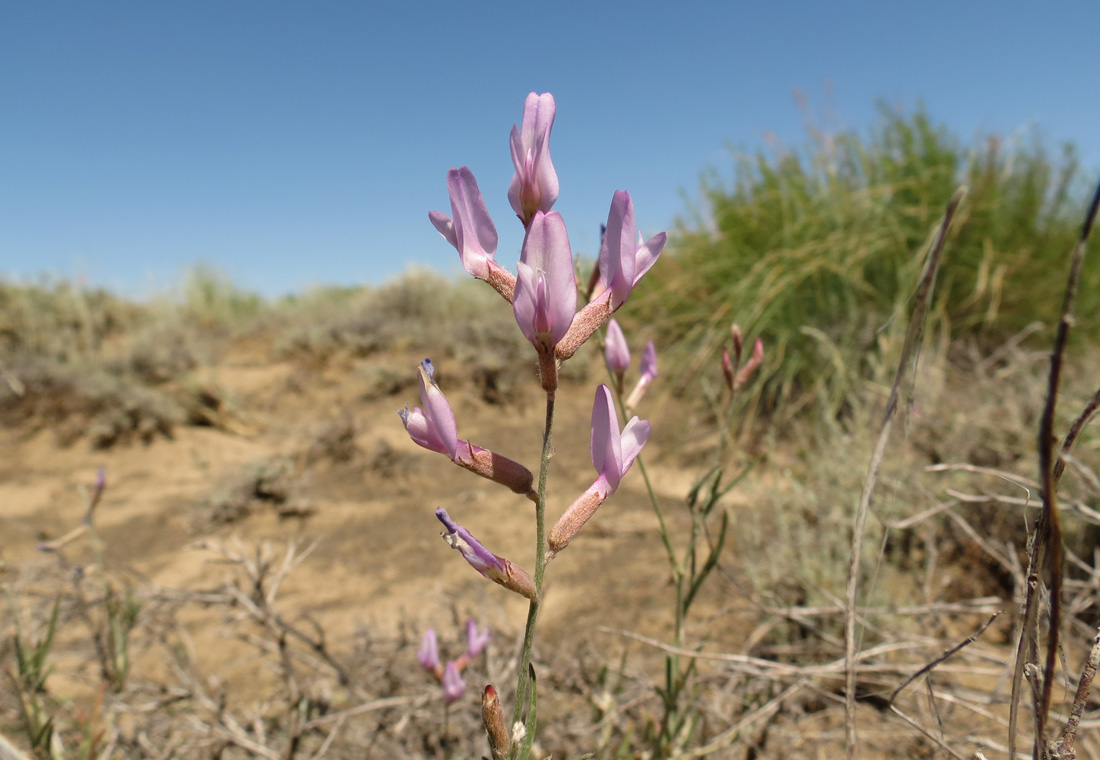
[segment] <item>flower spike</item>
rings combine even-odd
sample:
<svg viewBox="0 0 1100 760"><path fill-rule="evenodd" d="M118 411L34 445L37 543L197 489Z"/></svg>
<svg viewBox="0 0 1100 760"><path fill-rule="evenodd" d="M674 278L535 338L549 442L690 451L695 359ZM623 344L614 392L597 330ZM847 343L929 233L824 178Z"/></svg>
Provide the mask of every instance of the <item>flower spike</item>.
<svg viewBox="0 0 1100 760"><path fill-rule="evenodd" d="M470 565L483 576L533 601L537 599L533 581L525 571L509 561L490 552L466 529L453 521L442 507L436 509L435 514L447 529L442 535L451 547L459 551Z"/></svg>

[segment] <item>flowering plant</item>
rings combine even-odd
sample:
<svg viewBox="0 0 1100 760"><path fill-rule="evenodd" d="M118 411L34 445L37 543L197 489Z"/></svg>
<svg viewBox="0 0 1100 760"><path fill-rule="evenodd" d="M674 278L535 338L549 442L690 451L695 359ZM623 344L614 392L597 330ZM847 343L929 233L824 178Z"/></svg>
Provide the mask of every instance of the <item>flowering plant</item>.
<svg viewBox="0 0 1100 760"><path fill-rule="evenodd" d="M598 477L566 510L548 531L547 479L551 454L559 369L628 299L633 288L658 259L667 239L663 232L645 241L637 232L630 194L619 189L612 198L605 235L587 304L578 312L577 278L565 220L552 208L559 195L559 183L550 154L550 135L557 112L553 95L532 93L526 98L521 125L511 129L510 150L515 172L506 195L525 232L515 276L496 262L497 233L471 169L464 167L449 170L446 177L452 216L436 211L429 212L429 221L456 250L467 273L490 284L512 306L518 328L533 346L546 405L542 452L537 480L530 469L513 460L458 438L458 427L453 410L436 382L432 362L424 359L419 368L421 407L398 411L411 439L419 446L448 457L454 463L534 501L535 566L532 574L488 549L442 507L435 509L446 540L480 575L528 599L529 609L521 652L511 732L506 731L500 697L491 685L483 691L483 719L494 759L527 757L531 752L536 724L534 669L531 664L533 637L543 596L543 580L547 563L566 548L603 502L616 491L650 436L650 423L634 416L621 429L611 391L605 384L596 389L592 415L590 453ZM441 681L448 704L465 688L457 662L440 667L434 632L429 628L419 655L421 664ZM643 378L632 397L634 404L656 375L656 355L651 343L643 361ZM608 330L622 333L614 323Z"/></svg>

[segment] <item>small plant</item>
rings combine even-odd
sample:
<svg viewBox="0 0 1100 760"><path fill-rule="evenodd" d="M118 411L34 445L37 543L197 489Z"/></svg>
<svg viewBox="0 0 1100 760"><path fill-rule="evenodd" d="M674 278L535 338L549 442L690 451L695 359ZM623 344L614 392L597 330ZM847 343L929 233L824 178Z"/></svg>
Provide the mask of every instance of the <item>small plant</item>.
<svg viewBox="0 0 1100 760"><path fill-rule="evenodd" d="M637 460L658 524L675 590L673 648L681 651L687 644L686 625L693 602L717 565L726 541L730 513L725 509L717 509L721 499L749 473L746 467L728 484L723 484L724 470L723 452L728 453L731 439L728 428L735 394L746 384L763 361L763 342L757 339L751 357L742 365L743 340L739 325L731 327L733 354L723 347L722 366L728 392L721 416L724 423L714 455L719 462L694 483L684 503L690 518L690 528L681 552L674 547L675 537L669 527L641 456ZM691 683L698 660L690 657L685 664L678 653L666 654L664 685L654 687L662 705L662 718L654 725L650 725L647 738L657 757L670 757L682 751L697 735L702 718L697 691ZM605 359L620 412L624 418L638 404L648 387L657 377L657 359L653 340L647 343L640 365L640 376L629 396L623 399L624 375L630 364L630 352L621 326L613 319L608 322L605 346ZM711 518L721 515L717 525Z"/></svg>
<svg viewBox="0 0 1100 760"><path fill-rule="evenodd" d="M23 729L32 750L39 757L48 757L54 730L54 718L46 697L46 681L51 669L48 662L57 628L60 605L60 597L54 601L46 629L40 638L34 639L25 634L19 623L20 617L13 607L12 612L13 619L16 623L16 630L13 638L16 656L17 669L14 673L9 669L6 674L20 702Z"/></svg>

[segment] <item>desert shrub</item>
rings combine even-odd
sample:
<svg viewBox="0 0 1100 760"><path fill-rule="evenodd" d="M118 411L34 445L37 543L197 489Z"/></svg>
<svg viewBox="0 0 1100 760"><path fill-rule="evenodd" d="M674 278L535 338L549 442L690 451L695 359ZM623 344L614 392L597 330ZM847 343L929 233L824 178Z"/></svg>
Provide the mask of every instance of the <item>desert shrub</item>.
<svg viewBox="0 0 1100 760"><path fill-rule="evenodd" d="M196 523L199 528L236 523L261 508L271 508L281 517L301 516L310 513L309 501L304 494L298 468L290 457L274 456L255 460L237 472L230 475L206 497L196 505Z"/></svg>
<svg viewBox="0 0 1100 760"><path fill-rule="evenodd" d="M156 385L176 379L194 370L200 363L200 356L196 341L196 332L176 320L175 322L156 322L138 331L130 337L128 353L124 364L118 370L128 372L145 383Z"/></svg>
<svg viewBox="0 0 1100 760"><path fill-rule="evenodd" d="M42 281L36 284L17 284L0 280L0 354L23 353L64 360L69 360L96 352L105 340L131 329L145 317L143 309L101 289L87 289L67 281Z"/></svg>
<svg viewBox="0 0 1100 760"><path fill-rule="evenodd" d="M108 448L116 444L137 441L147 444L159 437L172 438L173 427L183 421L182 409L172 398L127 379L115 376L95 366L67 365L39 357L22 356L14 359L5 370L19 383L15 388L11 382L0 386L0 417L8 424L27 423L32 430L53 427L62 445L69 445L85 437L94 448Z"/></svg>
<svg viewBox="0 0 1100 760"><path fill-rule="evenodd" d="M209 327L230 327L259 314L266 306L264 299L257 294L241 290L228 275L210 264L198 264L184 272L181 299L181 303L185 313L199 324Z"/></svg>

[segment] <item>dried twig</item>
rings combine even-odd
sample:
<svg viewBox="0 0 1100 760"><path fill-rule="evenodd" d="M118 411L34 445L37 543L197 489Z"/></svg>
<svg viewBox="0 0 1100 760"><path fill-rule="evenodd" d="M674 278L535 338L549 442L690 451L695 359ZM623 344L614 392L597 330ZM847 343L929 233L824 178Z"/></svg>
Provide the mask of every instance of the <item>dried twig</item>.
<svg viewBox="0 0 1100 760"><path fill-rule="evenodd" d="M1038 623L1040 600L1041 575L1045 572L1049 591L1049 618L1046 656L1035 706L1035 726L1034 757L1047 757L1046 734L1059 641L1063 565L1062 526L1057 501L1054 453L1054 417L1068 335L1073 321L1072 311L1089 236L1100 204L1100 184L1098 184L1084 222L1078 242L1073 251L1059 324L1052 353L1047 394L1038 434L1039 472L1043 510L1030 551L1023 620L1014 669L1010 709L1009 754L1015 755L1017 724L1020 693L1026 667L1038 668L1039 650Z"/></svg>

